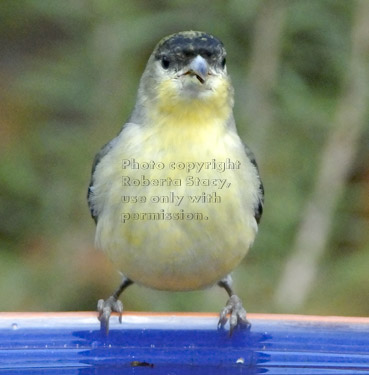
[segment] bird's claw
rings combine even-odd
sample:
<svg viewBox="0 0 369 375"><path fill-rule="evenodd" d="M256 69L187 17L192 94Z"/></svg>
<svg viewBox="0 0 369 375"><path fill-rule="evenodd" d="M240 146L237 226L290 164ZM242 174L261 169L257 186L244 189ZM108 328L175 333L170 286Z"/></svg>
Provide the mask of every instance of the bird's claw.
<svg viewBox="0 0 369 375"><path fill-rule="evenodd" d="M121 324L122 320L123 305L121 301L116 299L114 296L110 296L107 300L100 299L97 304L98 318L101 324L101 330L108 334L109 330L109 323L110 317L112 312L116 312L119 313L119 321Z"/></svg>
<svg viewBox="0 0 369 375"><path fill-rule="evenodd" d="M236 327L243 328L247 328L252 325L250 323L246 317L246 311L243 306L240 298L236 295L232 295L227 302L226 306L221 310L218 324L218 328L223 328L226 323L227 323L228 319L228 314L230 314L229 320L230 328L229 335L232 336L233 332Z"/></svg>

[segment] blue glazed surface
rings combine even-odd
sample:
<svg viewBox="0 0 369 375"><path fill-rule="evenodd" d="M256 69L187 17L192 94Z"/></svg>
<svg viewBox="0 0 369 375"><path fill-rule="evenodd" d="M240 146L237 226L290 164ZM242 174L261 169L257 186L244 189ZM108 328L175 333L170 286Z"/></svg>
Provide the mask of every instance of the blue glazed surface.
<svg viewBox="0 0 369 375"><path fill-rule="evenodd" d="M100 331L98 322L95 316L88 314L84 317L63 316L51 317L47 314L39 314L30 318L14 317L0 318L0 374L100 374L213 374L308 374L369 374L369 323L309 321L254 319L250 330L237 330L231 338L226 330L216 330L217 318L201 316L164 316L124 315L122 324L118 324L116 316L112 318L111 330L108 336Z"/></svg>

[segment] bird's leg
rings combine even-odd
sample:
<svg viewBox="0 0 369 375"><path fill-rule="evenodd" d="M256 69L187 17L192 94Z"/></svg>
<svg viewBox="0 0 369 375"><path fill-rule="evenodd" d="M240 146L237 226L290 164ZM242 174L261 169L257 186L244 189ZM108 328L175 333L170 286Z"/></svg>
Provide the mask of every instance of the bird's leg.
<svg viewBox="0 0 369 375"><path fill-rule="evenodd" d="M112 312L119 312L119 321L121 324L122 318L123 306L122 302L118 299L122 292L129 286L134 283L130 279L124 278L121 284L117 290L106 300L102 299L99 300L97 306L97 310L99 314L98 318L101 323L101 330L108 334L109 328L109 320Z"/></svg>
<svg viewBox="0 0 369 375"><path fill-rule="evenodd" d="M220 319L219 317L218 327L221 328L225 325L228 319L226 315L230 314L229 320L230 324L230 337L236 327L245 328L249 327L251 325L246 316L246 311L243 306L241 300L233 291L231 286L232 280L231 276L229 274L227 277L218 282L218 286L219 286L225 289L229 296L227 303L220 313Z"/></svg>

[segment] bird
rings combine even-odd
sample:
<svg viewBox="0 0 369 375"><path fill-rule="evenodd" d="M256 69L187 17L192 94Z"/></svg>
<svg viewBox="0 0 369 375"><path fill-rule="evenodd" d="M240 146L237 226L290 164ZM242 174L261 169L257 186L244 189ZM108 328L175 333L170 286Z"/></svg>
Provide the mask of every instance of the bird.
<svg viewBox="0 0 369 375"><path fill-rule="evenodd" d="M156 290L173 291L189 291L203 289L216 285L225 289L229 297L219 316L218 329L224 329L228 321L230 335L238 328L250 327L242 301L233 291L231 273L240 263L254 242L264 205L264 189L254 155L238 135L233 114L234 90L227 69L225 47L219 39L203 31L183 31L168 36L159 41L149 58L141 78L133 111L117 136L105 145L94 158L88 193L88 203L91 215L96 224L95 246L104 251L123 276L120 286L109 298L99 300L97 305L98 315L102 330L109 331L109 322L112 312L117 312L122 321L123 304L119 299L122 292L133 283Z"/></svg>

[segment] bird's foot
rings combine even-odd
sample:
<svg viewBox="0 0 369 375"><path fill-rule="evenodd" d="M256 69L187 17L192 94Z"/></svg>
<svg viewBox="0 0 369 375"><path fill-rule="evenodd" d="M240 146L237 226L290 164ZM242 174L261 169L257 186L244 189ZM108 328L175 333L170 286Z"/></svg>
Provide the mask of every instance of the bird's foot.
<svg viewBox="0 0 369 375"><path fill-rule="evenodd" d="M119 313L119 322L121 323L122 322L122 318L123 306L122 302L114 297L115 296L111 296L106 300L100 299L98 302L97 306L97 310L99 314L98 318L101 324L101 331L104 331L107 335L109 331L109 323L110 317L112 312L116 312Z"/></svg>
<svg viewBox="0 0 369 375"><path fill-rule="evenodd" d="M236 327L243 328L247 328L251 326L251 323L247 320L246 315L246 311L243 306L241 300L238 296L233 294L228 300L226 305L220 313L219 321L218 324L218 328L223 328L225 324L226 324L228 320L227 315L230 314L229 320L230 328L229 335L231 336L233 332Z"/></svg>

